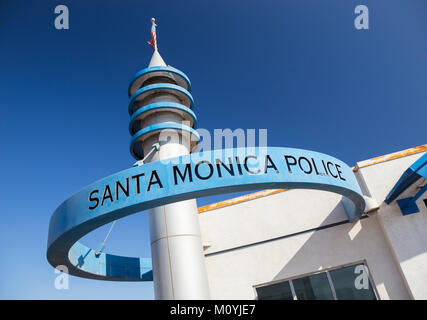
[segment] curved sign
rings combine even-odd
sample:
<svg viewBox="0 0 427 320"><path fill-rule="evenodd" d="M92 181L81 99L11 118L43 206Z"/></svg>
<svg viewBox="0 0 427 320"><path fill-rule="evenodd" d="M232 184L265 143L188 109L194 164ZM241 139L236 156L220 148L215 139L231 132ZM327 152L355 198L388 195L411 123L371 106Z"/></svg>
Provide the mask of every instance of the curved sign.
<svg viewBox="0 0 427 320"><path fill-rule="evenodd" d="M110 222L140 211L175 202L194 198L224 193L258 189L292 188L315 189L329 191L341 194L350 222L358 219L364 211L365 204L360 188L352 171L345 163L333 157L317 152L291 148L241 148L209 151L151 163L127 169L102 179L86 187L61 204L50 219L47 256L48 260L53 266L66 265L70 274L95 279L129 281L145 281L152 280L151 259L119 256L102 253L95 256L95 251L77 241L91 231Z"/></svg>

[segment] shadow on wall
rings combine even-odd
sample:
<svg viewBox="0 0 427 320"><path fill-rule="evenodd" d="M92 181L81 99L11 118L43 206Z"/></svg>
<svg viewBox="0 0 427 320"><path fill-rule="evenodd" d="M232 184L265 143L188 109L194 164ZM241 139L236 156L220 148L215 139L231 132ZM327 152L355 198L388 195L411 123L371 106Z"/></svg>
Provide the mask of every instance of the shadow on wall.
<svg viewBox="0 0 427 320"><path fill-rule="evenodd" d="M295 254L277 274L272 280L275 281L318 271L328 268L362 261L366 260L369 269L373 280L377 288L381 287L380 298L384 290L390 299L410 299L398 270L394 263L390 250L386 243L381 229L376 216L371 217L362 219L354 223L344 223L325 228L312 232L309 237L307 233L298 235L302 244ZM333 216L341 215L344 208L340 202L337 205L320 225L332 225L327 221L334 220ZM308 238L305 242L303 238L308 236Z"/></svg>
<svg viewBox="0 0 427 320"><path fill-rule="evenodd" d="M383 202L380 206L380 212L384 212L379 219L383 222L386 227L387 231L400 247L398 250L398 259L402 262L409 260L419 255L426 253L427 249L426 235L427 219L427 211L421 198L417 200L417 205L420 211L418 212L404 216L395 200L388 205ZM413 196L419 189L419 182L406 190L398 199L400 199Z"/></svg>

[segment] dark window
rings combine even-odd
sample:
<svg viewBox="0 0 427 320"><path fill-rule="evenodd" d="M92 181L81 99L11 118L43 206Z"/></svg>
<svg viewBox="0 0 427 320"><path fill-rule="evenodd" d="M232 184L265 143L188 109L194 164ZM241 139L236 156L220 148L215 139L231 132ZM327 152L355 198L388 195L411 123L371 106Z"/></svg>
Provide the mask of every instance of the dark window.
<svg viewBox="0 0 427 320"><path fill-rule="evenodd" d="M300 300L333 300L334 298L328 279L326 273L320 273L309 276L297 279L292 280L297 299Z"/></svg>
<svg viewBox="0 0 427 320"><path fill-rule="evenodd" d="M333 285L338 299L343 300L376 300L376 297L370 282L369 281L369 274L366 266L362 264L358 264L330 271L330 275L332 279Z"/></svg>
<svg viewBox="0 0 427 320"><path fill-rule="evenodd" d="M359 263L353 265L329 270L313 274L306 276L268 285L262 286L256 288L257 295L259 300L332 300L336 299L341 300L377 300L376 295L370 279L368 267L363 263Z"/></svg>
<svg viewBox="0 0 427 320"><path fill-rule="evenodd" d="M148 79L142 84L140 88L153 84L162 83L178 84L172 78L163 76L155 76L157 77L152 77Z"/></svg>
<svg viewBox="0 0 427 320"><path fill-rule="evenodd" d="M256 289L259 301L260 300L293 300L293 297L290 286L289 281L284 281L286 282L282 282L270 285L257 288Z"/></svg>

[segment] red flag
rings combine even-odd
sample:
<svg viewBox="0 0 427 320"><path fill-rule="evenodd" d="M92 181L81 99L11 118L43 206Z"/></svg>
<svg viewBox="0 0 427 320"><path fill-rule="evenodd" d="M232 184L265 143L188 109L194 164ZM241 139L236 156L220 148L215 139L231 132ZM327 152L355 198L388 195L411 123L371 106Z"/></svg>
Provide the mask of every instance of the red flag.
<svg viewBox="0 0 427 320"><path fill-rule="evenodd" d="M158 26L155 24L155 20L156 19L152 18L151 39L146 42L154 49L152 50L157 50L156 30L156 26Z"/></svg>

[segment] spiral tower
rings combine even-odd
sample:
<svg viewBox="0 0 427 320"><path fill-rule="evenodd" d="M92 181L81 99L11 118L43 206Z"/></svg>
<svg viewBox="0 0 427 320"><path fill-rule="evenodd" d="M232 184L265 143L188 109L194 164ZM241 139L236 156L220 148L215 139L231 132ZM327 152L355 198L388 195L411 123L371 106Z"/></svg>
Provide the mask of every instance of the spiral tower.
<svg viewBox="0 0 427 320"><path fill-rule="evenodd" d="M190 140L184 142L190 151L200 137L195 129L197 125L197 120L194 110L194 102L191 92L190 81L184 73L174 68L166 66L149 66L136 74L129 87L129 92L130 102L128 108L130 117L129 130L131 135L130 152L135 159L140 160L151 150L153 144L159 141L158 135L166 130L171 131L171 137L178 135L182 138L184 132L190 133Z"/></svg>
<svg viewBox="0 0 427 320"><path fill-rule="evenodd" d="M131 135L130 152L133 157L138 160L137 165L142 165L148 162L159 161L188 154L200 138L196 130L197 120L194 110L194 101L191 93L191 86L189 78L182 72L172 67L167 66L158 52L154 19L152 19L153 25L151 42L154 52L148 67L138 72L134 77L129 85L128 94L130 98L128 109L130 117L129 130ZM152 256L154 289L156 299L209 299L209 290L201 239L196 200L192 199L159 207L149 210L150 239Z"/></svg>

